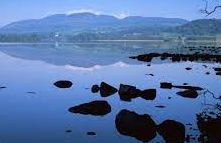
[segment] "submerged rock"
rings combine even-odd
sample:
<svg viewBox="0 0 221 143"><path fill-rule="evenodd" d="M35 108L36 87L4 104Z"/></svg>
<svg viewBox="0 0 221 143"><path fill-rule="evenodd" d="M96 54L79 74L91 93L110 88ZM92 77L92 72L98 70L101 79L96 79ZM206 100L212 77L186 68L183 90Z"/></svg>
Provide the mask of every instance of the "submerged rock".
<svg viewBox="0 0 221 143"><path fill-rule="evenodd" d="M190 90L186 90L178 92L176 93L179 95L186 98L197 98L198 96L198 94L196 90L194 90L188 89Z"/></svg>
<svg viewBox="0 0 221 143"><path fill-rule="evenodd" d="M141 91L140 96L142 98L148 100L154 100L156 97L156 89L149 89Z"/></svg>
<svg viewBox="0 0 221 143"><path fill-rule="evenodd" d="M118 90L114 87L104 82L103 81L100 85L100 93L102 97L107 97L116 93Z"/></svg>
<svg viewBox="0 0 221 143"><path fill-rule="evenodd" d="M120 87L118 93L120 97L121 100L126 101L131 101L131 99L139 97L139 96L141 92L141 91L134 86L127 85L121 84L120 83Z"/></svg>
<svg viewBox="0 0 221 143"><path fill-rule="evenodd" d="M116 127L119 133L126 136L130 136L135 138L141 141L146 142L147 142L153 139L157 134L156 135L156 130L157 128L155 123L151 118L150 116L146 114L142 115L138 115L137 113L126 110L121 110L116 117L115 121Z"/></svg>
<svg viewBox="0 0 221 143"><path fill-rule="evenodd" d="M99 92L100 88L98 85L93 85L91 89L92 94L93 93L95 93Z"/></svg>
<svg viewBox="0 0 221 143"><path fill-rule="evenodd" d="M36 92L30 91L31 92L26 92L29 94L36 94Z"/></svg>
<svg viewBox="0 0 221 143"><path fill-rule="evenodd" d="M208 75L211 73L209 72L204 73Z"/></svg>
<svg viewBox="0 0 221 143"><path fill-rule="evenodd" d="M161 108L165 108L166 106L161 105L157 105L154 107Z"/></svg>
<svg viewBox="0 0 221 143"><path fill-rule="evenodd" d="M87 132L87 135L91 136L95 136L97 134L94 132Z"/></svg>
<svg viewBox="0 0 221 143"><path fill-rule="evenodd" d="M188 67L184 69L188 70L192 70L192 68Z"/></svg>
<svg viewBox="0 0 221 143"><path fill-rule="evenodd" d="M8 87L2 86L1 85L0 89L4 89Z"/></svg>
<svg viewBox="0 0 221 143"><path fill-rule="evenodd" d="M83 104L69 108L69 112L82 114L86 115L90 115L101 116L105 115L111 112L111 107L107 101L94 101L92 102Z"/></svg>
<svg viewBox="0 0 221 143"><path fill-rule="evenodd" d="M55 82L54 85L59 88L69 88L74 84L70 81L65 80L62 80Z"/></svg>
<svg viewBox="0 0 221 143"><path fill-rule="evenodd" d="M182 123L175 121L171 120L167 120L165 121L159 125L157 130L159 134L163 137L166 142L167 143L184 143L185 139L185 127Z"/></svg>
<svg viewBox="0 0 221 143"><path fill-rule="evenodd" d="M73 132L71 131L73 130L67 130L64 132L69 133Z"/></svg>

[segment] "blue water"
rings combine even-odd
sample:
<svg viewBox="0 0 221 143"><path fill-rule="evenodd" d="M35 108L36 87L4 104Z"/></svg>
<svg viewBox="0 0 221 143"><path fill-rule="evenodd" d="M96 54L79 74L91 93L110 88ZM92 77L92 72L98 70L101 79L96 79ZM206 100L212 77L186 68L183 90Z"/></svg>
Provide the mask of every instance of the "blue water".
<svg viewBox="0 0 221 143"><path fill-rule="evenodd" d="M139 54L156 51L180 51L175 45L167 45L160 43L151 44L127 43L102 43L97 44L53 45L0 45L0 86L5 86L8 88L0 89L0 143L93 143L107 142L110 143L122 142L133 143L141 142L132 137L120 135L115 127L115 116L123 109L127 109L142 114L149 114L157 124L162 122L167 119L175 120L185 124L191 123L197 130L196 119L196 114L209 107L205 104L215 104L217 101L209 94L204 95L202 94L196 99L183 98L175 94L179 89L168 90L160 89L160 82L171 82L178 85L182 85L184 83L205 88L213 92L217 96L221 95L221 91L220 87L221 81L221 77L214 74L213 67L221 67L221 64L215 63L187 62L178 63L162 62L157 61L149 66L145 63L130 59L127 57ZM93 84L99 84L104 81L118 88L121 83L136 86L141 89L157 88L157 98L153 101L147 101L140 98L133 99L132 102L124 102L120 100L118 94L105 98L100 97L100 95L91 93L90 89ZM96 100L105 100L109 102L112 108L112 112L102 117L86 115L75 114L68 112L68 109L73 106L89 102ZM73 82L73 86L69 89L59 89L52 84L59 80L69 80ZM164 142L161 136L158 136L150 142ZM186 133L197 134L200 132L190 130L186 125ZM88 131L95 131L97 136L87 136ZM156 108L155 105L163 105L167 108ZM191 71L184 70L187 67L193 67ZM65 130L72 130L72 133L66 133ZM208 71L212 73L209 75L204 74ZM202 65L208 65L207 69ZM154 76L148 76L148 74L154 74ZM34 94L27 92L34 92Z"/></svg>

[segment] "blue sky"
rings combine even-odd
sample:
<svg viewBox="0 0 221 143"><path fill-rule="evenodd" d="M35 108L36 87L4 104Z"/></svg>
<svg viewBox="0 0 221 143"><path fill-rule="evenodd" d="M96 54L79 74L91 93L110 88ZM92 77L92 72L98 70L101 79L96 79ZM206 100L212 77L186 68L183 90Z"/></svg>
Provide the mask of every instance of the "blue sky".
<svg viewBox="0 0 221 143"><path fill-rule="evenodd" d="M131 15L135 15L153 17L171 17L182 18L190 20L194 19L205 18L205 16L198 11L204 6L203 0L0 0L0 26L16 21L21 20L35 18L41 18L48 15L60 13L68 13L68 14L76 12L93 12L97 14L108 14L120 17L123 17ZM221 19L221 14L216 14L211 17L220 17Z"/></svg>

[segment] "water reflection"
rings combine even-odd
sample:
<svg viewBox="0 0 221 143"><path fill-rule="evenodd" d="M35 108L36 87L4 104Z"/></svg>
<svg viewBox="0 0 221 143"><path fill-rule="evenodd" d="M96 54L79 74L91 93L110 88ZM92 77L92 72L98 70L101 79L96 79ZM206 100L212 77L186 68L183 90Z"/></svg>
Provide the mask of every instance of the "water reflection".
<svg viewBox="0 0 221 143"><path fill-rule="evenodd" d="M41 142L54 143L58 143L62 142L67 143L76 142L91 143L108 142L112 143L119 142L125 142L130 143L146 141L155 142L162 142L174 140L177 136L180 142L184 140L186 134L186 141L197 142L198 135L201 134L211 137L216 133L200 127L197 123L196 114L202 113L202 109L209 106L214 107L219 100L221 79L219 75L216 75L221 67L220 63L210 62L176 62L172 63L165 60L156 62L154 59L150 66L146 65L151 63L139 62L128 57L158 50L165 52L169 50L179 52L190 52L185 49L180 49L167 46L161 43L156 44L134 44L122 45L118 43L117 44L73 45L66 45L58 47L43 45L21 45L13 46L5 45L0 47L0 68L0 87L8 87L0 89L0 141L10 143L21 143L26 142L37 143ZM198 95L197 98L184 98L176 93L184 90L197 90ZM62 80L70 86L69 81L73 83L71 88L64 89L58 88L53 84ZM162 82L167 82L166 86L169 90L160 88ZM144 121L141 127L141 122L132 122L129 126L125 126L133 120L140 120ZM149 132L143 132L149 124L154 125L147 129L153 129ZM141 136L130 130L135 128ZM102 87L101 95L94 94L100 91ZM159 125L162 125L161 132L159 130ZM179 133L174 138L174 132ZM184 134L183 125L185 125L185 136ZM189 96L189 92L185 92L184 94ZM186 70L187 67L191 67L191 70ZM92 135L97 134L94 136L86 135L87 133ZM122 102L122 98L125 101L131 102ZM210 110L215 112L215 108ZM121 109L126 115L122 114Z"/></svg>
<svg viewBox="0 0 221 143"><path fill-rule="evenodd" d="M154 52L167 53L165 52L172 53L186 53L190 52L189 49L183 48L183 45L179 45L179 43L155 42L131 42L127 43L123 42L117 42L115 43L89 43L67 44L61 44L58 46L51 44L0 44L0 51L5 53L14 57L30 60L35 60L42 61L53 64L58 65L68 65L80 67L92 67L96 65L110 65L121 61L125 63L136 63L138 62L128 59L128 57L140 54L144 54ZM190 44L193 45L195 44Z"/></svg>

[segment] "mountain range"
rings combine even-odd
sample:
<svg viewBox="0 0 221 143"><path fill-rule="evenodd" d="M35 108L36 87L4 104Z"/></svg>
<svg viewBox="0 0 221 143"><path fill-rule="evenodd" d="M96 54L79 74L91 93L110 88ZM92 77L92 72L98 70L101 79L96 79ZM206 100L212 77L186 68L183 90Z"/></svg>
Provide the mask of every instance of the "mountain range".
<svg viewBox="0 0 221 143"><path fill-rule="evenodd" d="M59 40L66 41L85 41L93 39L97 40L114 39L144 39L151 36L176 35L193 35L197 36L208 35L221 35L221 19L202 19L198 20L190 21L184 19L174 18L152 17L131 16L121 19L108 15L97 15L90 13L76 13L69 15L63 14L59 14L53 15L39 19L33 19L15 22L12 23L0 28L0 41L5 41L13 39L12 41L18 39L22 39L31 40L38 41L43 39L46 41L53 41L55 35L59 36Z"/></svg>
<svg viewBox="0 0 221 143"><path fill-rule="evenodd" d="M68 33L72 32L93 31L104 31L112 29L113 30L121 28L124 29L130 27L163 27L178 26L184 24L185 24L189 21L183 19L173 18L148 17L133 16L127 17L123 19L119 19L113 16L105 15L97 15L90 13L78 13L74 14L68 15L63 14L59 14L50 16L40 19L34 19L15 22L7 25L1 28L0 31L2 33L36 33L59 32L63 32Z"/></svg>

